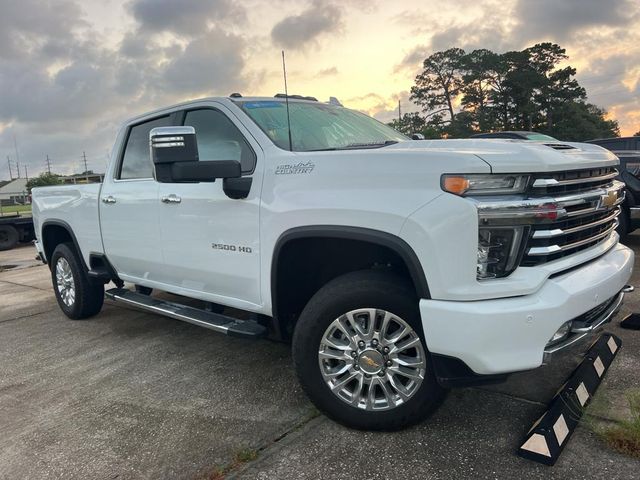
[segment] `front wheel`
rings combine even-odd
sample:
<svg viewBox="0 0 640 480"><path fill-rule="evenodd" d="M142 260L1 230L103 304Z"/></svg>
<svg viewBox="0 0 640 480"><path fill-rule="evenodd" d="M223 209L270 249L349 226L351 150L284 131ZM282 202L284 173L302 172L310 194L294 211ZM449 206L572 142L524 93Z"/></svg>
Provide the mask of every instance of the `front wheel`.
<svg viewBox="0 0 640 480"><path fill-rule="evenodd" d="M72 244L63 243L56 247L51 258L51 272L55 295L61 309L68 318L76 320L90 317L97 314L101 310L104 300L104 285L100 282L90 278L82 265L81 261Z"/></svg>
<svg viewBox="0 0 640 480"><path fill-rule="evenodd" d="M293 341L293 355L299 381L314 404L328 416L349 427L371 430L396 430L420 422L438 407L446 391L437 383L423 338L417 300L410 287L399 278L383 272L363 271L344 275L328 283L313 296L302 313L295 329Z"/></svg>

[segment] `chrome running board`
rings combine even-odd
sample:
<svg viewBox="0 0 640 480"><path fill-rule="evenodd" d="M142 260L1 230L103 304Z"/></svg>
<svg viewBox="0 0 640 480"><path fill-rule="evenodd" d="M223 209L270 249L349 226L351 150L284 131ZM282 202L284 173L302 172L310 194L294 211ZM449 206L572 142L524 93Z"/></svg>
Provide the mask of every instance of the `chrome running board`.
<svg viewBox="0 0 640 480"><path fill-rule="evenodd" d="M224 315L207 311L176 303L158 299L126 289L116 288L105 291L105 297L119 303L153 313L179 320L232 336L243 337L262 337L267 335L267 328L252 320L241 320Z"/></svg>

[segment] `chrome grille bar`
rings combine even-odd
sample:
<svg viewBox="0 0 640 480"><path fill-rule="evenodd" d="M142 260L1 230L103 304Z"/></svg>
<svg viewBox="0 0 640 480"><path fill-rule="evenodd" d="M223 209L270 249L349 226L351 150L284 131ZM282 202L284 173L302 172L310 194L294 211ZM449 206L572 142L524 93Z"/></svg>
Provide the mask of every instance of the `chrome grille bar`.
<svg viewBox="0 0 640 480"><path fill-rule="evenodd" d="M576 242L568 244L560 245L555 244L553 245L542 247L532 247L528 249L527 254L531 256L542 256L574 249L597 241L603 239L611 234L619 224L616 218L612 225L603 232L598 234Z"/></svg>
<svg viewBox="0 0 640 480"><path fill-rule="evenodd" d="M600 176L595 177L581 178L572 179L564 180L558 180L554 178L540 178L535 180L532 187L542 187L555 186L572 185L588 183L603 182L613 179L618 176L618 172L614 170L614 172Z"/></svg>
<svg viewBox="0 0 640 480"><path fill-rule="evenodd" d="M604 218L593 222L566 229L538 230L534 231L532 238L537 239L551 238L575 233L605 224L615 219L620 214L619 210L614 210L611 214Z"/></svg>

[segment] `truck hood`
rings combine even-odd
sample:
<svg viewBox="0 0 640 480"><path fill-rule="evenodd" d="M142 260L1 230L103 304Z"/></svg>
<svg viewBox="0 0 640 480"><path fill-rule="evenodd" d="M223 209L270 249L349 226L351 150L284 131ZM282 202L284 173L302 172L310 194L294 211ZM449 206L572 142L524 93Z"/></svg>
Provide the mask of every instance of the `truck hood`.
<svg viewBox="0 0 640 480"><path fill-rule="evenodd" d="M476 155L490 166L492 173L516 173L545 172L592 168L617 165L620 161L612 152L596 145L583 143L565 142L538 142L521 140L501 139L461 139L459 140L426 140L406 141L386 147L385 150L422 150L431 152L438 151L452 153L463 153Z"/></svg>

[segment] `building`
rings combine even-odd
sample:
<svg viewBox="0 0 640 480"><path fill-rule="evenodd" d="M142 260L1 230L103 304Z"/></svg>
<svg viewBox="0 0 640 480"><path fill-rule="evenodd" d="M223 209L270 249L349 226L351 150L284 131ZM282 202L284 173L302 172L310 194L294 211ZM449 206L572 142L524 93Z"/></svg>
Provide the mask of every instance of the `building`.
<svg viewBox="0 0 640 480"><path fill-rule="evenodd" d="M0 187L0 203L3 205L7 205L24 204L29 202L29 197L26 185L28 180L25 178L18 178L5 184L4 186Z"/></svg>

